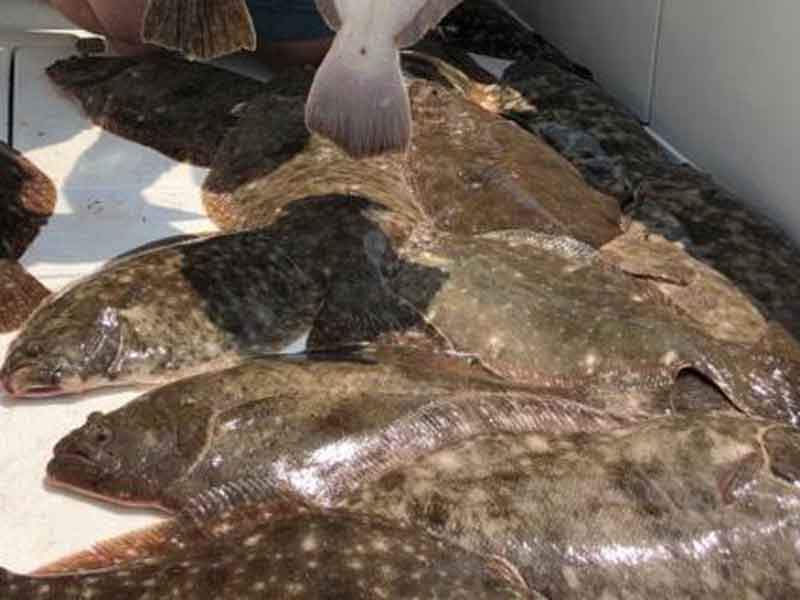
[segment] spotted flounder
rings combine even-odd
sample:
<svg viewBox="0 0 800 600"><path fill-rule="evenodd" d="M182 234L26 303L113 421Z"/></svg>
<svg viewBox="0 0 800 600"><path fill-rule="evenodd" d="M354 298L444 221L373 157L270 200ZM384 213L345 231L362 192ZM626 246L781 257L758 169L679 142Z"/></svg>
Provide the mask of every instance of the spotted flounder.
<svg viewBox="0 0 800 600"><path fill-rule="evenodd" d="M56 191L51 181L38 168L9 146L0 142L0 334L17 329L42 300L49 295L49 291L17 262L52 213L56 202Z"/></svg>
<svg viewBox="0 0 800 600"><path fill-rule="evenodd" d="M401 251L404 261L391 282L400 295L416 306L434 328L446 336L456 350L474 354L486 367L511 380L541 386L585 387L603 409L606 396L618 404L620 395L628 399L630 413L636 414L639 402L649 402L649 395L671 386L676 375L687 369L700 373L716 385L738 408L750 414L784 420L797 425L800 414L800 366L793 357L768 351L766 343L760 347L728 343L709 336L682 311L674 307L655 286L607 264L593 249L570 238L525 231L508 231L470 237L439 235L413 237Z"/></svg>
<svg viewBox="0 0 800 600"><path fill-rule="evenodd" d="M282 511L274 511L259 524L247 529L239 528L234 514L220 520L231 532L223 537L204 539L200 536L183 534L184 543L168 553L139 560L129 560L121 565L99 570L82 570L45 576L16 575L0 569L0 596L7 600L98 598L120 600L145 600L149 598L180 598L184 600L249 600L273 598L295 598L313 600L321 598L439 598L522 599L536 597L485 558L411 528L403 528L377 518L340 513L322 513L306 511L301 508L287 508ZM182 531L170 531L172 541L181 536ZM135 541L125 545L129 551Z"/></svg>
<svg viewBox="0 0 800 600"><path fill-rule="evenodd" d="M622 426L631 421L582 405L578 394L525 390L504 384L464 358L397 347L375 349L344 358L256 359L227 370L204 374L159 388L108 414L92 413L85 424L58 442L47 470L50 483L122 504L147 505L175 512L189 497L254 472L269 480L276 491L288 491L310 503L325 507L362 483L374 479L387 470L460 439L487 432L547 431L554 432L598 431Z"/></svg>
<svg viewBox="0 0 800 600"><path fill-rule="evenodd" d="M307 339L311 347L338 346L366 340L381 334L409 328L416 314L385 287L385 271L396 258L389 235L402 236L403 228L395 214L362 200L345 197L310 198L285 208L282 216L269 228L184 242L117 260L57 294L37 310L11 345L0 375L8 392L19 397L75 392L105 385L154 384L176 379L201 369L227 366L253 354L301 351Z"/></svg>
<svg viewBox="0 0 800 600"><path fill-rule="evenodd" d="M626 430L569 437L548 435L480 436L420 459L363 486L341 505L410 523L476 552L500 555L515 567L530 587L551 598L705 598L791 598L800 593L800 435L794 429L754 419L709 414L651 421Z"/></svg>

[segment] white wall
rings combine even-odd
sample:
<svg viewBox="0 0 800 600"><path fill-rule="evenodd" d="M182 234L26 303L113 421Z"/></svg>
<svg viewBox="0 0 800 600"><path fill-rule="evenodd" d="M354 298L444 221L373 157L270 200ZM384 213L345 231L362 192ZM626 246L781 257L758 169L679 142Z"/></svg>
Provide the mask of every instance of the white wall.
<svg viewBox="0 0 800 600"><path fill-rule="evenodd" d="M778 220L794 238L800 242L800 0L565 0L507 0L533 26L573 58L594 70L603 84L629 106L670 144L753 206Z"/></svg>
<svg viewBox="0 0 800 600"><path fill-rule="evenodd" d="M783 224L796 240L800 240L800 0L664 0L661 28L661 41L656 66L651 127L697 164L715 174L719 180Z"/></svg>
<svg viewBox="0 0 800 600"><path fill-rule="evenodd" d="M75 28L56 11L50 7L46 0L0 0L0 31L24 31L30 29Z"/></svg>
<svg viewBox="0 0 800 600"><path fill-rule="evenodd" d="M599 81L611 90L643 120L649 120L652 73L655 55L659 0L503 0L575 61L590 67Z"/></svg>

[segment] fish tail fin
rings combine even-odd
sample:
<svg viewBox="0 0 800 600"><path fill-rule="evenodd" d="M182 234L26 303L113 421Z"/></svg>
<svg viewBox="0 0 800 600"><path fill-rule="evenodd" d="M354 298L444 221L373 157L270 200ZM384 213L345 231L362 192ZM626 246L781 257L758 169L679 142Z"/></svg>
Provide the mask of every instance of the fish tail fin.
<svg viewBox="0 0 800 600"><path fill-rule="evenodd" d="M363 46L352 48L337 38L316 73L306 105L306 124L310 130L330 139L355 159L397 150L403 150L409 145L411 134L411 109L400 66L399 52L389 41L381 48Z"/></svg>
<svg viewBox="0 0 800 600"><path fill-rule="evenodd" d="M245 0L149 0L145 12L142 25L142 39L146 42L181 52L187 56L207 59L231 53L241 49L252 50L256 49L256 33Z"/></svg>
<svg viewBox="0 0 800 600"><path fill-rule="evenodd" d="M43 285L15 261L0 258L0 306L4 307L0 313L0 333L6 333L19 328L33 311L50 293Z"/></svg>

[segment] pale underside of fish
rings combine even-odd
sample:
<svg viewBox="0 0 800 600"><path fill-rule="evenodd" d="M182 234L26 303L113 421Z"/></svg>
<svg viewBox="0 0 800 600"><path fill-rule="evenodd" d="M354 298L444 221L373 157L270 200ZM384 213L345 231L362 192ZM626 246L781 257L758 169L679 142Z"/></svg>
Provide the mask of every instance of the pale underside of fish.
<svg viewBox="0 0 800 600"><path fill-rule="evenodd" d="M328 24L336 33L333 43L317 71L306 105L306 123L309 129L331 140L351 156L356 158L380 154L389 151L402 151L408 147L412 134L411 110L400 67L399 49L416 43L462 0L408 0L404 2L365 0L316 0L317 7Z"/></svg>

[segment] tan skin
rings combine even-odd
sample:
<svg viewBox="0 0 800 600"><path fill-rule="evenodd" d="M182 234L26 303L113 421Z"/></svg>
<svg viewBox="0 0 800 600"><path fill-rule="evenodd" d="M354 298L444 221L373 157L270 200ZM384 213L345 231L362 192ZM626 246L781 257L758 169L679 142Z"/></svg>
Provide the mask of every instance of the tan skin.
<svg viewBox="0 0 800 600"><path fill-rule="evenodd" d="M134 55L157 51L158 47L141 43L140 30L143 15L147 0L49 0L50 4L75 24L83 29L105 36L109 41L113 50L121 54ZM330 46L333 37L310 40L273 42L259 37L256 56L274 70L283 67L309 64L318 65ZM124 4L124 10L119 8L120 4Z"/></svg>

